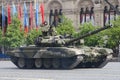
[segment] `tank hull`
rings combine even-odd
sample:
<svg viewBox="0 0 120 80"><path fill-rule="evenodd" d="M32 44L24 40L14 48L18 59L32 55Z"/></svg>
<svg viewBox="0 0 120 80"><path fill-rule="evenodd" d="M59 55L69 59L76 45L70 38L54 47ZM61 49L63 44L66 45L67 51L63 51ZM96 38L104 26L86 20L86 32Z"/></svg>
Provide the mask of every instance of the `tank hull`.
<svg viewBox="0 0 120 80"><path fill-rule="evenodd" d="M61 47L38 47L32 46L34 47L21 47L17 49L8 50L6 53L10 56L11 60L18 68L23 69L65 69L82 68L91 68L96 67L94 68L103 67L106 63L107 65L107 63L112 57L111 54L105 53L103 54L99 53L99 55L94 51L95 49L100 50L96 48L88 48L90 47L84 48L77 48ZM107 57L110 56L111 56L111 57Z"/></svg>

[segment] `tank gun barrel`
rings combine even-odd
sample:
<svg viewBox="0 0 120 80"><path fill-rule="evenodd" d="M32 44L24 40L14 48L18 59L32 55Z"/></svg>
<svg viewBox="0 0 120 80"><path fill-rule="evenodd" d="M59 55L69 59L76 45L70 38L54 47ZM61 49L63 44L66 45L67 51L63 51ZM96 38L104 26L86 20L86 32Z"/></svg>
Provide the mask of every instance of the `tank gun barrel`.
<svg viewBox="0 0 120 80"><path fill-rule="evenodd" d="M84 38L91 35L95 34L101 31L105 30L109 28L111 28L110 24L109 26L106 26L96 30L92 31L89 32L85 34L80 36L80 37L73 39L65 43L65 45L69 45L74 42Z"/></svg>

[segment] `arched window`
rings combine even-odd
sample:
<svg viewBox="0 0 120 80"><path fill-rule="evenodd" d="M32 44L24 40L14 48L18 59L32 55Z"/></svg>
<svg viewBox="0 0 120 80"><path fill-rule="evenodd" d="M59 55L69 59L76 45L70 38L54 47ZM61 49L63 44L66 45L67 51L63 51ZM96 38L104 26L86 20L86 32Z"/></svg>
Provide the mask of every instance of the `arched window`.
<svg viewBox="0 0 120 80"><path fill-rule="evenodd" d="M91 7L90 10L87 6L86 8L81 8L80 11L80 24L82 24L86 22L91 22L94 26L94 7Z"/></svg>
<svg viewBox="0 0 120 80"><path fill-rule="evenodd" d="M104 26L108 24L112 24L112 21L116 19L117 17L116 11L114 10L110 7L109 10L107 6L105 6L104 11ZM118 9L118 5L116 5L115 8Z"/></svg>
<svg viewBox="0 0 120 80"><path fill-rule="evenodd" d="M54 12L51 8L49 16L49 25L51 26L55 26L55 27L60 23L63 21L63 16L62 18L63 14L62 9L55 9Z"/></svg>
<svg viewBox="0 0 120 80"><path fill-rule="evenodd" d="M62 11L62 6L60 2L56 1L52 1L52 3L51 1L48 7L50 11L49 16L49 25L51 26L55 26L55 28L58 24L58 23L62 21L61 16L63 14Z"/></svg>

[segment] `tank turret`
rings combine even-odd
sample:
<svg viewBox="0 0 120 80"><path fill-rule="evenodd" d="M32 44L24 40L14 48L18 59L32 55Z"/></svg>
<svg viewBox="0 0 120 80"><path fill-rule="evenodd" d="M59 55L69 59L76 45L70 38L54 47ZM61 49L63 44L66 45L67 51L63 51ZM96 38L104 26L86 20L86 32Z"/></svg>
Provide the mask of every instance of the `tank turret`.
<svg viewBox="0 0 120 80"><path fill-rule="evenodd" d="M44 36L39 36L35 41L35 45L41 47L56 47L65 46L66 47L72 44L76 41L77 41L86 37L97 33L106 29L110 28L112 26L107 26L103 27L94 31L92 31L80 36L77 38L71 39L73 38L65 38L65 37L61 35L51 36L45 36L43 37Z"/></svg>

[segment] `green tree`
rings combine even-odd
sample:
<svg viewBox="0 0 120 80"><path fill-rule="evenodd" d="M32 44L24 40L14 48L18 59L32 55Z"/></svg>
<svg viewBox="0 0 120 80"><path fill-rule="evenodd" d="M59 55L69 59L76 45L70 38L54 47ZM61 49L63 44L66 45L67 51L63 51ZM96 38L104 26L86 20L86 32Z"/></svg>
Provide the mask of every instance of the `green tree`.
<svg viewBox="0 0 120 80"><path fill-rule="evenodd" d="M107 35L108 36L108 40L106 44L106 47L111 48L115 48L118 44L118 43L120 40L120 17L119 17L114 21L113 21L112 25L113 23L113 27L107 30L103 31L103 35Z"/></svg>
<svg viewBox="0 0 120 80"><path fill-rule="evenodd" d="M12 19L12 23L7 27L7 30L4 36L0 39L3 39L1 41L3 46L4 45L6 47L20 47L18 46L23 45L25 37L24 39L24 32L22 31L20 31L20 24L21 24L19 20L17 20L19 19L15 17Z"/></svg>
<svg viewBox="0 0 120 80"><path fill-rule="evenodd" d="M120 17L114 21L113 21L112 25L113 23L113 27L102 31L96 34L89 36L85 38L84 37L85 45L90 46L99 46L103 47L112 48L112 49L116 47L117 46L119 41L120 41ZM86 23L80 26L80 33L79 31L76 35L75 33L75 37L77 37L83 34L87 33L96 29L101 28L99 27L93 26L93 25L89 23Z"/></svg>
<svg viewBox="0 0 120 80"><path fill-rule="evenodd" d="M91 31L95 31L93 30L100 28L96 26L94 26L90 23L85 23L82 25L80 25L80 32L79 32L73 35L76 37L78 37L87 33ZM100 40L100 34L95 34L84 38L84 45L91 46L95 46L99 44L98 40Z"/></svg>
<svg viewBox="0 0 120 80"><path fill-rule="evenodd" d="M26 38L26 44L29 45L33 45L35 40L38 36L42 34L41 31L41 30L36 31L36 29L32 29L28 34Z"/></svg>
<svg viewBox="0 0 120 80"><path fill-rule="evenodd" d="M63 22L59 24L56 28L57 32L57 34L65 35L66 34L74 34L75 30L73 24L73 22L69 19L63 16Z"/></svg>

